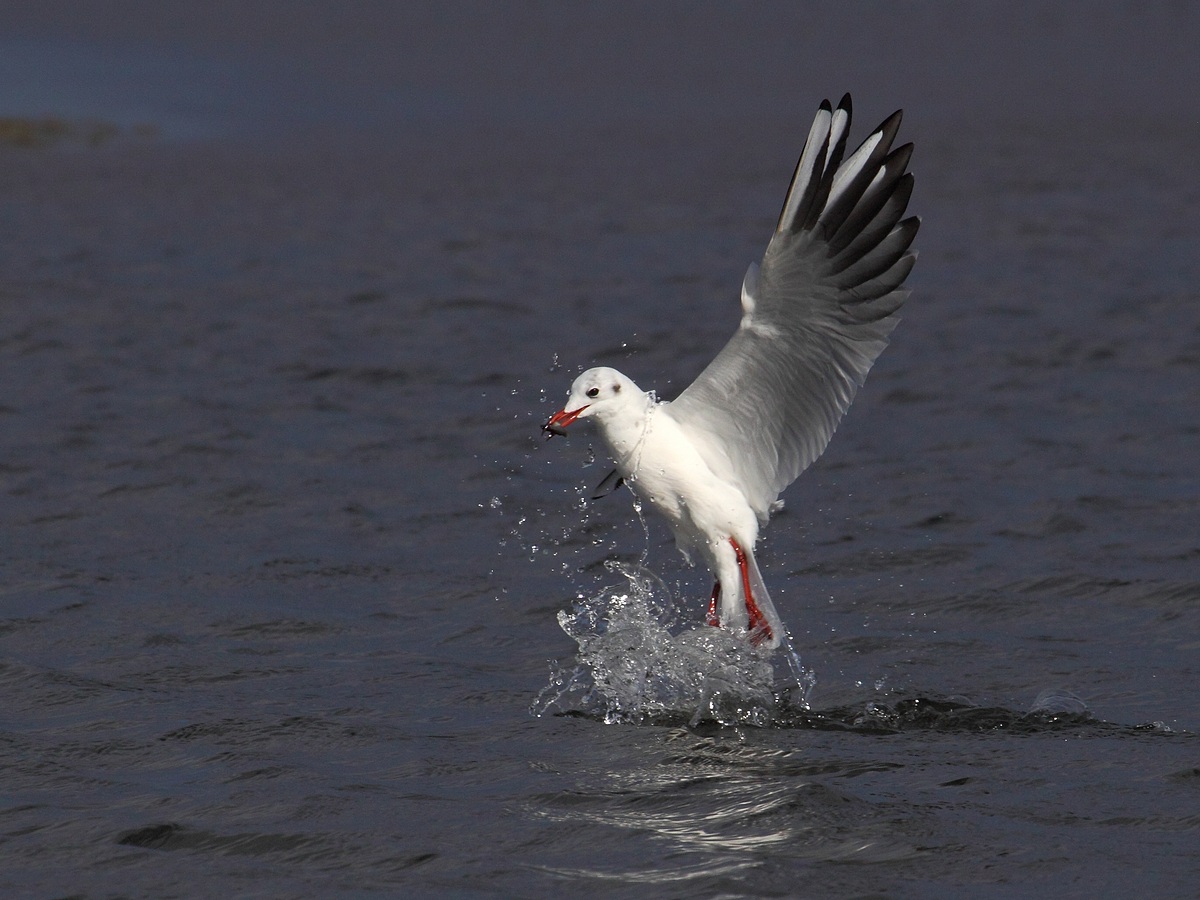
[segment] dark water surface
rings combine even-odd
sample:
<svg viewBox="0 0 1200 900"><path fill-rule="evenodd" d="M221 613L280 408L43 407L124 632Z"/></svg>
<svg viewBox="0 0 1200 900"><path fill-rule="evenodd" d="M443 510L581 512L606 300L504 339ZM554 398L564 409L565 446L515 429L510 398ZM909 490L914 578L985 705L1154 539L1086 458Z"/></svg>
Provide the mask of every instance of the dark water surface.
<svg viewBox="0 0 1200 900"><path fill-rule="evenodd" d="M1190 6L821 6L803 16L775 6L540 7L289 4L131 4L121 17L63 3L0 12L0 116L77 123L36 146L0 145L0 884L6 896L586 896L1191 897L1200 875L1200 187L1194 65L1200 19ZM709 584L681 563L662 525L640 526L626 494L580 503L607 470L587 432L545 445L536 431L581 366L611 363L668 397L688 382L733 332L741 274L763 248L816 102L849 88L857 99L856 136L902 104L924 224L906 317L824 457L793 486L763 545L764 573L814 684L808 710L793 709L766 727L689 726L670 717L610 725L568 707L533 716L529 707L576 649L555 616L615 581L604 561L645 562L698 620Z"/></svg>

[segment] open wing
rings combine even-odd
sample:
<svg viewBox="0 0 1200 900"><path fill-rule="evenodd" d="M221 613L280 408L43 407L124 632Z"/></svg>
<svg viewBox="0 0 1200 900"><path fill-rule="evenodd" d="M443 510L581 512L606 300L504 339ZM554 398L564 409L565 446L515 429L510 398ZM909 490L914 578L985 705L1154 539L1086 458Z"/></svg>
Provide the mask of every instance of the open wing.
<svg viewBox="0 0 1200 900"><path fill-rule="evenodd" d="M914 178L906 171L913 145L891 148L902 118L899 110L887 119L848 157L844 157L852 103L848 93L834 110L828 101L821 103L801 155L776 228L760 265L751 264L742 288L743 317L736 333L709 366L667 409L690 434L712 470L743 490L764 523L771 503L824 449L898 320L895 314L909 293L901 288L916 259L909 249L920 223L916 216L902 220L911 194Z"/></svg>

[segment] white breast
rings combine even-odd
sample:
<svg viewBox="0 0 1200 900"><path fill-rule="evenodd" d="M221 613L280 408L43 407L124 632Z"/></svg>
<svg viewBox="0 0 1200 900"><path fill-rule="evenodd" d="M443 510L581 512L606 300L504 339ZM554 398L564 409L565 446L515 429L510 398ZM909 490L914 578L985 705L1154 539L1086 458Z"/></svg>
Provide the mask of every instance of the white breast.
<svg viewBox="0 0 1200 900"><path fill-rule="evenodd" d="M735 536L745 546L754 547L758 525L756 516L741 492L714 474L688 436L670 414L668 404L655 404L635 423L609 423L601 429L622 475L631 488L646 502L653 506L670 524L681 550L697 548Z"/></svg>

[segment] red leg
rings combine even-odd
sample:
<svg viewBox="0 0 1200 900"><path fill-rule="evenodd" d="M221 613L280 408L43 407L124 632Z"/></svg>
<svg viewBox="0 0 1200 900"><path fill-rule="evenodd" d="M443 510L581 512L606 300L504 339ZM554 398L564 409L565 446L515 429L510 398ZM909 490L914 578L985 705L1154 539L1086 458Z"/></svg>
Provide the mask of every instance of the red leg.
<svg viewBox="0 0 1200 900"><path fill-rule="evenodd" d="M719 627L720 623L717 611L720 594L720 583L718 580L714 586L708 608L707 617L707 625L715 627Z"/></svg>
<svg viewBox="0 0 1200 900"><path fill-rule="evenodd" d="M748 564L743 550L734 538L730 537L730 542L734 549L741 576L745 601L749 622L749 631L752 643L756 646L764 641L772 638L773 634L769 623L755 602L751 591Z"/></svg>

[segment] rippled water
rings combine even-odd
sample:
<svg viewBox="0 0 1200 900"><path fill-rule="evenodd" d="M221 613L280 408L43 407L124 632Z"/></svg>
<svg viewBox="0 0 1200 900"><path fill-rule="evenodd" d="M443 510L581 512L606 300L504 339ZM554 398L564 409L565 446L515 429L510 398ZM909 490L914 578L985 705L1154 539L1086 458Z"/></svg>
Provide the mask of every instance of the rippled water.
<svg viewBox="0 0 1200 900"><path fill-rule="evenodd" d="M0 147L0 756L0 886L11 896L906 896L1192 896L1199 873L1200 435L1200 204L1188 57L1199 27L1187 9L1041 13L1035 33L999 6L954 13L814 10L799 24L777 7L650 16L636 28L594 12L472 7L469 21L375 9L356 18L314 1L282 20L271 4L245 7L244 21L173 6L178 18L0 11L32 84L0 91L0 114L38 115L12 98L64 97L61 115L115 122L111 140ZM581 366L613 363L669 398L695 375L736 326L739 279L764 242L816 101L854 89L858 135L903 103L923 225L906 316L825 456L791 488L759 557L799 659L759 656L701 624L711 583L680 560L664 527L637 515L626 492L588 499L608 468L586 430L545 445L537 430ZM80 67L41 72L30 46L52 46ZM155 84L111 83L114 53ZM130 108L162 129L129 131Z"/></svg>

